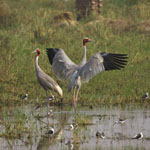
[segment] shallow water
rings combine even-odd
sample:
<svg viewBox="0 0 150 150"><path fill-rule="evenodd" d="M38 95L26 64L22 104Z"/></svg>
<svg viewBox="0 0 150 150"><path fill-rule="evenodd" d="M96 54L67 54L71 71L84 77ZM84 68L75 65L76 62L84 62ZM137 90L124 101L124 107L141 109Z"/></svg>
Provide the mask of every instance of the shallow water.
<svg viewBox="0 0 150 150"><path fill-rule="evenodd" d="M24 149L33 150L65 150L69 149L78 150L101 150L101 149L105 150L109 149L114 150L121 150L128 149L132 150L137 149L141 150L150 149L150 107L140 106L136 105L118 106L105 106L93 107L92 109L88 107L78 107L77 114L75 115L72 108L69 106L61 107L51 106L48 108L53 110L53 114L49 117L47 117L47 107L41 107L36 110L35 106L29 105L28 106L24 106L10 109L6 108L2 110L0 118L3 122L0 126L1 130L0 131L1 136L0 139L0 149L5 150L13 149L16 150L26 150ZM26 116L25 117L24 127L31 129L29 132L25 132L22 136L17 139L5 138L1 135L7 131L6 122L11 121L11 128L13 125L13 130L15 130L16 120L19 124L19 122L17 118ZM133 136L139 132L143 132L144 138L140 140L131 139ZM127 118L126 122L122 125L118 124L113 125L115 121L121 118ZM75 130L71 131L66 130L71 123L78 124L77 128ZM45 133L52 127L54 127L56 133L52 136L49 136ZM105 133L106 139L97 138L96 133L97 131Z"/></svg>

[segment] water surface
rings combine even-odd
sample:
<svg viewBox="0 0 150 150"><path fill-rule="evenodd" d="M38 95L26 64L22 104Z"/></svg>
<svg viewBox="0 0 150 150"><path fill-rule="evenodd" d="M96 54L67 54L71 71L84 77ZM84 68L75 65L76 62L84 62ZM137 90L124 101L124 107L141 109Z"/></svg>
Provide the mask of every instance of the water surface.
<svg viewBox="0 0 150 150"><path fill-rule="evenodd" d="M1 129L0 134L1 134L0 141L0 149L4 150L8 150L12 149L17 150L26 150L24 149L33 150L64 150L68 149L79 150L96 150L107 149L115 150L132 149L130 150L139 149L145 149L149 150L150 146L150 107L145 105L141 106L136 105L116 106L110 106L102 105L98 107L78 107L77 114L75 115L72 106L66 106L62 107L50 106L48 109L52 109L53 113L51 116L47 117L47 106L44 106L37 109L32 104L27 106L18 107L10 108L6 108L2 110L0 118L2 122L0 126ZM7 132L11 132L15 135L15 128L20 126L20 136L16 138L12 138L4 136ZM140 140L132 139L133 136L139 132L143 132L144 138ZM113 125L115 121L121 118L127 118L126 122L122 125L118 124ZM106 139L97 138L96 133L97 131L106 133ZM52 136L45 134L52 126L55 130L55 134ZM69 125L70 123L76 125L76 129L72 131L68 131ZM18 121L24 118L24 123L22 124ZM21 126L25 127L25 131L21 130ZM11 124L8 126L9 122ZM17 129L16 132L19 132Z"/></svg>

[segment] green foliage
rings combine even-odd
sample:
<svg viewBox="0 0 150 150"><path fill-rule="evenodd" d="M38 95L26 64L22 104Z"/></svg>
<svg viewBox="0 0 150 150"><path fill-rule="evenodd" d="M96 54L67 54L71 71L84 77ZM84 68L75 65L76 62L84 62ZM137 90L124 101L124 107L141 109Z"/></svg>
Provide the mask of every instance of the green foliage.
<svg viewBox="0 0 150 150"><path fill-rule="evenodd" d="M82 40L84 37L88 37L96 41L92 43L88 43L87 48L87 57L90 58L95 53L99 51L106 52L125 53L129 55L129 62L125 69L118 71L104 72L98 75L88 82L90 83L82 85L79 95L79 101L83 104L90 103L94 104L101 103L123 103L140 101L140 96L150 88L149 81L150 81L149 72L150 65L149 64L150 58L148 57L150 53L149 49L150 33L149 28L150 22L146 19L150 18L150 2L145 0L143 1L139 0L130 2L130 0L126 1L113 0L113 1L108 0L103 2L102 14L103 18L100 19L96 16L91 16L88 18L82 20L75 25L69 25L64 22L61 24L57 24L54 19L58 14L69 11L73 14L74 18L76 18L74 2L73 0L68 1L40 0L39 1L35 0L7 0L4 5L9 8L9 11L5 13L4 21L0 23L0 83L1 81L0 90L0 98L1 104L7 104L11 102L19 102L21 96L28 92L30 99L34 99L37 97L41 98L45 97L45 92L38 83L36 78L34 65L35 61L35 56L31 52L37 47L41 49L41 55L39 59L39 64L43 70L55 79L63 89L64 93L64 99L67 103L72 100L72 94L67 94L67 82L61 82L57 80L49 64L45 48L50 47L58 47L64 49L66 53L75 63L79 63L82 57ZM0 19L3 19L1 11ZM7 10L3 8L3 12Z"/></svg>

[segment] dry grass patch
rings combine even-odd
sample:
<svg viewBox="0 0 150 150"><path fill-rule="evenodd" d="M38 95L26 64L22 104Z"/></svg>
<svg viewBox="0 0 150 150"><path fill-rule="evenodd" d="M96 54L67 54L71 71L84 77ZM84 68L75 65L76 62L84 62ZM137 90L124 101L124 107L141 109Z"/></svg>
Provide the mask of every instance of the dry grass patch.
<svg viewBox="0 0 150 150"><path fill-rule="evenodd" d="M59 14L55 16L54 15L53 21L55 24L60 25L76 25L77 23L77 22L73 17L72 13L70 12L64 12Z"/></svg>

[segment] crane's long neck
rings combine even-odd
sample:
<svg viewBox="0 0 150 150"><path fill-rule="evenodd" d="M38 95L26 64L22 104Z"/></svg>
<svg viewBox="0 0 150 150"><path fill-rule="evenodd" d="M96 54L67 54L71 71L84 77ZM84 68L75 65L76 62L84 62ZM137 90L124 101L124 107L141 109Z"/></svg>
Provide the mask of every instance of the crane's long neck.
<svg viewBox="0 0 150 150"><path fill-rule="evenodd" d="M82 60L79 65L79 66L83 66L86 62L86 45L83 46L84 53L82 59Z"/></svg>
<svg viewBox="0 0 150 150"><path fill-rule="evenodd" d="M37 70L41 69L40 68L38 64L39 55L37 55L36 58L35 65Z"/></svg>
<svg viewBox="0 0 150 150"><path fill-rule="evenodd" d="M86 62L86 45L83 46L84 54L82 60L82 61Z"/></svg>

